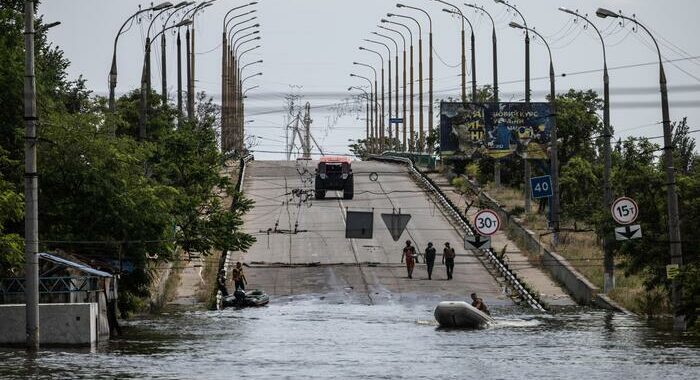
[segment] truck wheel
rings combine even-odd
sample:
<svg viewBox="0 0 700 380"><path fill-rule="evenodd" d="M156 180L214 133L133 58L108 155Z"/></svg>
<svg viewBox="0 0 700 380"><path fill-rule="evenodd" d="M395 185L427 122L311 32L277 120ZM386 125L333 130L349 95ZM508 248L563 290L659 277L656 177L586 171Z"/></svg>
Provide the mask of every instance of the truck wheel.
<svg viewBox="0 0 700 380"><path fill-rule="evenodd" d="M350 176L347 180L345 184L343 193L343 197L345 200L349 200L353 199L354 195L354 181L352 176Z"/></svg>

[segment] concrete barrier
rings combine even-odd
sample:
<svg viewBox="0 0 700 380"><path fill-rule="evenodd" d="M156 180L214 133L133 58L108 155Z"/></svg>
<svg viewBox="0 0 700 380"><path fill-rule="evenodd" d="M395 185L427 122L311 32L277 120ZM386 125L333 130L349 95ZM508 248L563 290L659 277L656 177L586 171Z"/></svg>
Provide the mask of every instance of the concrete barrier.
<svg viewBox="0 0 700 380"><path fill-rule="evenodd" d="M40 344L44 346L90 346L96 344L98 337L98 303L58 304L40 304L39 312L40 318ZM0 305L0 344L13 346L24 345L26 340L26 319L25 304L12 304L8 305Z"/></svg>

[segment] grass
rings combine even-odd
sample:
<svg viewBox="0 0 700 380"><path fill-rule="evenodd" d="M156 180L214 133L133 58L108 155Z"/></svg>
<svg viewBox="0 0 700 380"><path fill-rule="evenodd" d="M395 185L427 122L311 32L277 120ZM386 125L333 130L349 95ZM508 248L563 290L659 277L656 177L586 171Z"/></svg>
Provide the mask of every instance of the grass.
<svg viewBox="0 0 700 380"><path fill-rule="evenodd" d="M592 283L602 289L604 280L603 272L603 252L601 244L594 232L586 232L562 231L560 235L560 244L555 251L563 257ZM658 304L667 305L667 298L663 293L653 290L649 292L645 291L643 276L637 275L625 276L622 270L616 270L615 275L616 288L608 293L609 297L630 311L640 314L659 313ZM490 196L499 203L505 209L513 214L519 214L524 226L534 232L542 244L551 248L546 215L535 212L524 213L524 197L521 190L505 187L497 188L491 183L482 188ZM562 227L573 228L575 223L564 221ZM536 211L539 204L537 201L532 201L532 209ZM590 229L586 226L578 224L576 229L581 230ZM624 264L624 258L617 258L615 264ZM649 307L650 302L655 305L656 311Z"/></svg>

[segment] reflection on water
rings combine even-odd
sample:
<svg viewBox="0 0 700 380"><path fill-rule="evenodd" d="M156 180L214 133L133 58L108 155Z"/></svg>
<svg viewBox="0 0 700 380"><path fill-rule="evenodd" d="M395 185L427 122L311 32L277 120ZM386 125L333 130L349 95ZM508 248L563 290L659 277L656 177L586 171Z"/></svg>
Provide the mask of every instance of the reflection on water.
<svg viewBox="0 0 700 380"><path fill-rule="evenodd" d="M700 341L648 326L638 319L618 314L576 308L552 314L531 314L530 310L510 309L494 310L497 322L487 330L440 330L432 317L433 305L412 305L394 304L373 306L346 304L329 304L311 300L271 304L263 309L182 312L129 322L125 327L125 336L91 351L46 350L31 358L24 351L0 349L0 378L100 378L227 379L241 377L270 378L414 378L437 379L464 378L466 373L475 378L590 378L681 379L700 378Z"/></svg>

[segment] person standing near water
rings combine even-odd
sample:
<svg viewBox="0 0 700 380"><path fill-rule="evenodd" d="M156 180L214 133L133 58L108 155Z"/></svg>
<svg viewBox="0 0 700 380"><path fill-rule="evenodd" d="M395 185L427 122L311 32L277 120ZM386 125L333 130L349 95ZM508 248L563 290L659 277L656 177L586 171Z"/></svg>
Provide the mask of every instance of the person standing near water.
<svg viewBox="0 0 700 380"><path fill-rule="evenodd" d="M408 278L412 278L412 274L415 266L415 260L416 252L415 247L412 246L410 240L406 241L406 245L403 250L402 255L402 263L405 259L408 276Z"/></svg>
<svg viewBox="0 0 700 380"><path fill-rule="evenodd" d="M234 279L235 289L240 289L245 290L246 288L247 283L247 279L243 271L243 268L241 262L236 262L236 266L234 271L238 273L237 274L233 279Z"/></svg>
<svg viewBox="0 0 700 380"><path fill-rule="evenodd" d="M436 250L433 246L432 242L429 242L427 247L425 250L425 261L427 266L428 278L430 281L432 278L432 273L436 256Z"/></svg>
<svg viewBox="0 0 700 380"><path fill-rule="evenodd" d="M455 259L456 255L454 248L452 248L448 242L445 243L445 248L443 249L442 262L446 267L447 279L450 280L453 278L453 272L455 263Z"/></svg>

